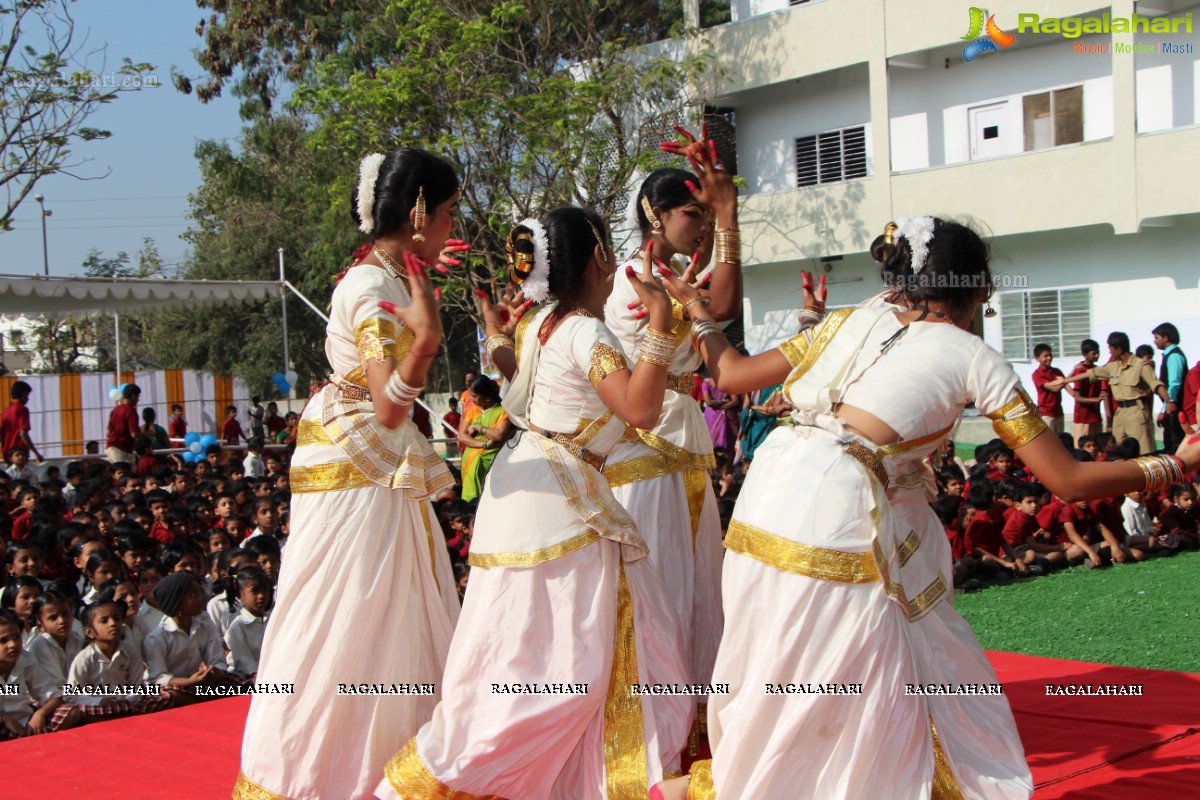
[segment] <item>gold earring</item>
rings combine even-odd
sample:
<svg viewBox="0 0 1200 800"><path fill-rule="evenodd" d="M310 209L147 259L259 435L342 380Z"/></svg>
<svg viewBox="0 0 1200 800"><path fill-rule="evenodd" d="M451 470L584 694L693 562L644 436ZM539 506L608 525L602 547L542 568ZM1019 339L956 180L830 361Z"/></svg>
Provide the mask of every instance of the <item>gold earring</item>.
<svg viewBox="0 0 1200 800"><path fill-rule="evenodd" d="M651 224L654 232L657 233L662 230L662 225L661 221L655 214L646 196L643 195L640 202L647 219Z"/></svg>
<svg viewBox="0 0 1200 800"><path fill-rule="evenodd" d="M423 192L423 187L420 187L417 199L414 208L414 228L413 241L420 243L424 242L425 238L422 232L425 225L426 211L425 200Z"/></svg>

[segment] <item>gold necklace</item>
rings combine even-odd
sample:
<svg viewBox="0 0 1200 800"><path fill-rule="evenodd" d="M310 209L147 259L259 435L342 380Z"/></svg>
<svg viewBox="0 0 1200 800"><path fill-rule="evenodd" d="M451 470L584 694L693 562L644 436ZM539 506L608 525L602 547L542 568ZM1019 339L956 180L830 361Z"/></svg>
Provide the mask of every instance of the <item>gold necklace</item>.
<svg viewBox="0 0 1200 800"><path fill-rule="evenodd" d="M578 306L571 310L574 313L580 316L588 318L595 318L595 316L582 307Z"/></svg>
<svg viewBox="0 0 1200 800"><path fill-rule="evenodd" d="M372 251L387 269L397 278L404 278L404 273L400 264L389 254L384 250L376 245L372 245Z"/></svg>

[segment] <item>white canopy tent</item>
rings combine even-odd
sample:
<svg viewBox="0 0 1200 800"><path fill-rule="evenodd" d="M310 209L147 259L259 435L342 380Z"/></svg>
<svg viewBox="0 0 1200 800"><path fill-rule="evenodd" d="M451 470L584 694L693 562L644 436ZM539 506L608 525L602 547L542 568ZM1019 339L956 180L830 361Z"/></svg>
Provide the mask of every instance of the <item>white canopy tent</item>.
<svg viewBox="0 0 1200 800"><path fill-rule="evenodd" d="M290 291L323 319L328 320L328 316L299 292L284 276L283 251L279 250L279 279L275 281L230 281L184 280L160 278L102 278L13 275L0 274L0 316L68 316L113 315L116 334L116 363L118 375L121 371L119 313L205 308L261 302L278 297L282 304L284 372L290 369L287 336L286 290Z"/></svg>

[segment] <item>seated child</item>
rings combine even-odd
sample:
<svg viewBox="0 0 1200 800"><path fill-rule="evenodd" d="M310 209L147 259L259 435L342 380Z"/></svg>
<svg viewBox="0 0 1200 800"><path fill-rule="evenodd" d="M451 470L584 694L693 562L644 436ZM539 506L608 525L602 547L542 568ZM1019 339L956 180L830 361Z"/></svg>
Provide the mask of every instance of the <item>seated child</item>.
<svg viewBox="0 0 1200 800"><path fill-rule="evenodd" d="M1169 552L1200 549L1200 537L1198 537L1198 522L1200 522L1195 502L1195 495L1190 484L1174 484L1167 493L1172 504L1159 515L1160 532L1158 543L1163 549Z"/></svg>
<svg viewBox="0 0 1200 800"><path fill-rule="evenodd" d="M23 631L22 636L22 644L26 649L28 644L37 634L37 629L32 617L32 611L35 600L43 592L41 581L25 575L9 579L0 595L0 608L13 613L21 622Z"/></svg>
<svg viewBox="0 0 1200 800"><path fill-rule="evenodd" d="M149 682L160 684L175 697L177 703L187 704L196 700L195 690L197 686L233 685L244 683L226 671L226 661L222 642L215 629L204 615L204 600L200 579L189 571L178 571L170 574L159 582L153 593L165 618L148 634L143 644Z"/></svg>
<svg viewBox="0 0 1200 800"><path fill-rule="evenodd" d="M68 701L78 707L87 718L101 718L153 712L169 707L171 700L165 692L148 692L143 680L144 671L140 652L130 646L124 623L128 608L121 601L101 599L81 610L81 619L89 644L76 655L69 668L67 683L80 689L81 694L73 694Z"/></svg>
<svg viewBox="0 0 1200 800"><path fill-rule="evenodd" d="M1001 535L1013 554L1019 557L1029 565L1029 574L1036 576L1044 574L1046 568L1055 563L1065 564L1065 558L1061 552L1049 552L1043 555L1039 552L1036 534L1040 528L1036 517L1040 489L1034 484L1009 479L1001 484L1012 504L1004 511Z"/></svg>
<svg viewBox="0 0 1200 800"><path fill-rule="evenodd" d="M4 680L4 688L0 695L0 741L22 738L26 736L70 728L78 724L82 718L82 713L74 707L65 705L60 696L43 703L36 698L28 672L30 662L22 657L23 651L20 619L8 611L0 610L0 675Z"/></svg>
<svg viewBox="0 0 1200 800"><path fill-rule="evenodd" d="M223 638L233 620L237 618L242 609L237 591L230 594L229 589L233 581L233 577L239 569L254 563L253 557L242 549L225 550L215 556L212 587L213 595L206 607L207 616L217 630L218 634Z"/></svg>
<svg viewBox="0 0 1200 800"><path fill-rule="evenodd" d="M965 503L976 510L965 532L966 544L982 571L1005 576L1028 574L1028 566L1023 555L1016 554L1002 536L1003 523L999 516L999 511L994 508L994 490L990 481L983 479L972 483Z"/></svg>
<svg viewBox="0 0 1200 800"><path fill-rule="evenodd" d="M1121 507L1122 518L1127 534L1132 537L1150 537L1155 533L1153 521L1146 505L1143 501L1143 493L1139 489L1126 494L1125 499Z"/></svg>
<svg viewBox="0 0 1200 800"><path fill-rule="evenodd" d="M228 649L232 673L252 678L257 672L265 629L273 599L273 586L263 570L256 566L246 566L239 569L227 588L228 600L231 606L236 594L241 609L229 626L224 638Z"/></svg>
<svg viewBox="0 0 1200 800"><path fill-rule="evenodd" d="M44 706L52 705L56 707L63 702L62 689L67 677L69 666L84 644L83 635L74 627L73 606L70 598L52 590L47 590L35 600L32 613L38 628L38 634L31 640L27 654L28 664L27 673L35 699Z"/></svg>
<svg viewBox="0 0 1200 800"><path fill-rule="evenodd" d="M948 495L937 499L931 505L943 526L950 542L953 562L953 585L966 591L979 588L979 582L972 579L977 569L976 563L966 548L963 532L958 523L960 505L956 498Z"/></svg>

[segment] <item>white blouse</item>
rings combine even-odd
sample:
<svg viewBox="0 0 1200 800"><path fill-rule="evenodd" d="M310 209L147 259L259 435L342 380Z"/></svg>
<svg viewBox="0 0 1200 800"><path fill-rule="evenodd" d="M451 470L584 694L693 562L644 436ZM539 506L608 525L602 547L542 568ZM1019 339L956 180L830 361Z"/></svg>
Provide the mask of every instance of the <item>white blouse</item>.
<svg viewBox="0 0 1200 800"><path fill-rule="evenodd" d="M258 617L243 608L229 626L224 639L229 649L229 658L232 672L241 675L251 675L257 672L268 615Z"/></svg>
<svg viewBox="0 0 1200 800"><path fill-rule="evenodd" d="M553 333L542 349L533 386L528 421L544 430L573 435L587 422L600 418L609 411L601 399L594 385L611 373L628 367L616 338L600 320L572 315L564 320ZM539 331L531 328L525 335L535 337Z"/></svg>

